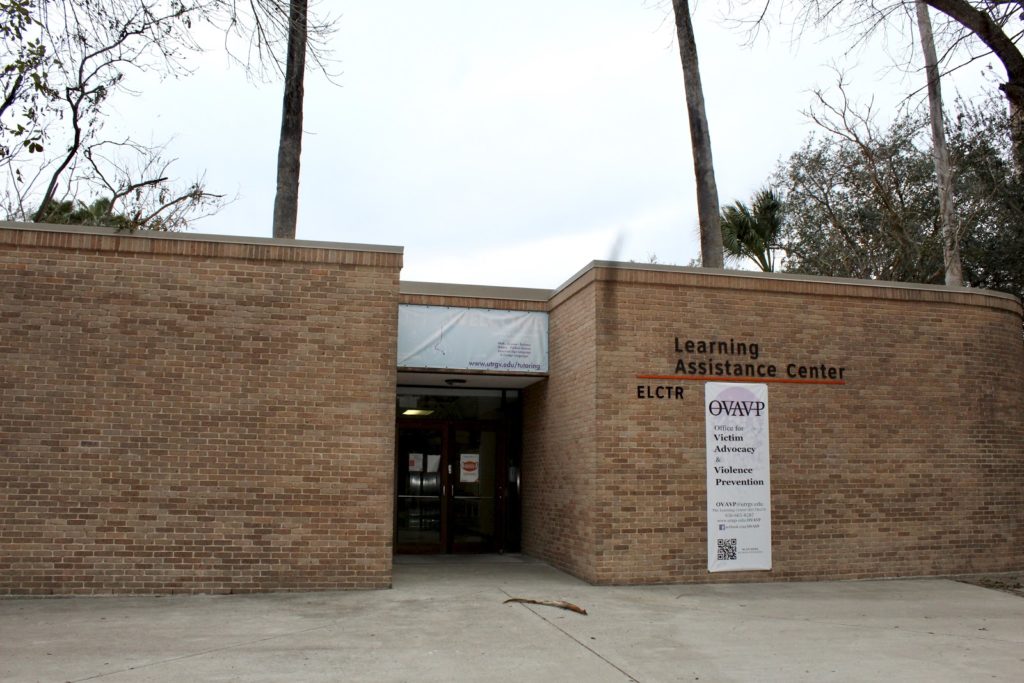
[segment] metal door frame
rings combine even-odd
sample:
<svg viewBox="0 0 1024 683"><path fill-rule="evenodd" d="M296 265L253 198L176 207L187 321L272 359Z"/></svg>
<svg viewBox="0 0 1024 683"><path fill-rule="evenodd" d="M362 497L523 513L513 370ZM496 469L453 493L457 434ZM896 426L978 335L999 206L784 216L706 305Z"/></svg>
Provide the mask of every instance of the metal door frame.
<svg viewBox="0 0 1024 683"><path fill-rule="evenodd" d="M409 418L399 417L396 424L394 466L395 472L393 531L393 545L395 553L422 554L459 554L504 552L507 505L508 440L509 436L508 426L504 420L461 420ZM488 546L456 545L450 527L450 519L454 498L453 474L449 473L457 430L470 431L492 431L497 434L494 491L495 511L493 547ZM439 467L442 488L441 501L440 540L439 545L414 545L398 546L398 483L400 439L399 432L404 429L440 432L442 446Z"/></svg>

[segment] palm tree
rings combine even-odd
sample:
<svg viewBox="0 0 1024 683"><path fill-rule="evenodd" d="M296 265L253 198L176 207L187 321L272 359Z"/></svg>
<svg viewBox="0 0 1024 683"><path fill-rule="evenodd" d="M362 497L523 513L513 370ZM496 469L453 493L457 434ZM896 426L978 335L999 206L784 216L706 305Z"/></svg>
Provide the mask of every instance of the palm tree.
<svg viewBox="0 0 1024 683"><path fill-rule="evenodd" d="M763 272L775 272L775 251L779 247L778 242L784 219L784 210L782 202L777 193L770 189L763 189L755 194L750 207L740 200L724 208L721 217L721 228L724 250L731 257L738 259L749 258L755 262Z"/></svg>
<svg viewBox="0 0 1024 683"><path fill-rule="evenodd" d="M673 6L682 67L684 75L684 84L697 189L697 198L701 243L701 262L703 267L723 268L723 249L719 218L719 203L713 165L711 145L705 109L694 35L688 0L673 0Z"/></svg>
<svg viewBox="0 0 1024 683"><path fill-rule="evenodd" d="M303 125L304 77L307 62L331 78L326 66L331 61L328 41L335 29L334 19L319 19L309 11L309 0L250 0L246 2L215 2L212 6L216 11L212 16L224 29L229 53L241 63L249 74L261 80L271 74L281 74L284 79L281 122L278 150L276 191L273 210L273 237L294 239L296 234ZM237 39L246 49L236 54L231 50ZM284 45L286 54L279 53Z"/></svg>
<svg viewBox="0 0 1024 683"><path fill-rule="evenodd" d="M273 218L273 237L294 239L296 234L302 133L305 61L307 49L307 0L290 0L282 120L279 142L277 181Z"/></svg>

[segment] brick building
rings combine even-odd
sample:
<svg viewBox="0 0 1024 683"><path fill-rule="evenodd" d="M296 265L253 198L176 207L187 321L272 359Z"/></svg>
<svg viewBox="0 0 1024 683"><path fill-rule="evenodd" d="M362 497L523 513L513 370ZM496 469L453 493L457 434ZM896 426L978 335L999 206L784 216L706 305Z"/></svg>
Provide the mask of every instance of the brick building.
<svg viewBox="0 0 1024 683"><path fill-rule="evenodd" d="M101 229L1 224L0 246L0 594L213 592L387 587L394 552L526 552L596 584L885 577L1013 570L1024 565L1024 352L1020 302L1004 294L927 286L593 262L555 291L400 282L400 248L182 234L127 235ZM770 406L771 570L709 573L705 385L724 379L767 385Z"/></svg>

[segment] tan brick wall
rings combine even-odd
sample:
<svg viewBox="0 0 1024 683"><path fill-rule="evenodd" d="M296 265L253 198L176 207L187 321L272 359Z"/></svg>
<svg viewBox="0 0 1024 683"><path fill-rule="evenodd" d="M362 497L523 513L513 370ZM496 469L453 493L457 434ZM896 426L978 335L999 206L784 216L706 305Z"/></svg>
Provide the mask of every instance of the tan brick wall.
<svg viewBox="0 0 1024 683"><path fill-rule="evenodd" d="M400 295L400 303L405 305L437 306L471 308L479 308L515 311L538 311L542 312L547 310L547 302L539 301L519 301L507 299L476 297L427 295L404 293Z"/></svg>
<svg viewBox="0 0 1024 683"><path fill-rule="evenodd" d="M0 594L209 592L386 587L391 581L394 403L399 253L243 242L0 228Z"/></svg>
<svg viewBox="0 0 1024 683"><path fill-rule="evenodd" d="M603 530L599 521L603 517L596 494L599 446L596 442L596 374L597 352L595 317L595 287L578 283L554 297L549 318L549 379L526 388L523 399L522 512L522 550L589 581L598 580L595 547Z"/></svg>
<svg viewBox="0 0 1024 683"><path fill-rule="evenodd" d="M926 575L1018 569L1024 559L1024 351L1018 302L977 292L595 264L544 302L534 292L520 302L498 289L412 287L399 295L399 252L269 242L0 229L0 593L204 592L375 587L390 583L393 495L395 357L398 302L550 311L550 378L523 391L523 548L593 583L771 580ZM756 341L765 362L843 365L848 383L842 386L770 384L774 570L770 572L707 574L703 383L638 379L641 374L674 374L676 338ZM683 386L683 400L638 399L636 387L647 383Z"/></svg>
<svg viewBox="0 0 1024 683"><path fill-rule="evenodd" d="M1014 301L978 293L696 273L669 269L594 268L572 286L579 291L565 302L563 292L552 300L551 314L552 376L547 385L528 390L524 477L539 488L525 504L544 507L523 512L530 542L523 547L595 583L641 583L911 576L1019 569L1024 562L1024 353L1019 305ZM769 384L774 569L770 572L707 574L703 382L637 379L636 374L675 374L674 337L758 342L762 361L845 366L845 386ZM643 384L684 386L684 400L637 399L636 387ZM587 345L597 338L597 358L587 355ZM597 419L585 415L592 405Z"/></svg>

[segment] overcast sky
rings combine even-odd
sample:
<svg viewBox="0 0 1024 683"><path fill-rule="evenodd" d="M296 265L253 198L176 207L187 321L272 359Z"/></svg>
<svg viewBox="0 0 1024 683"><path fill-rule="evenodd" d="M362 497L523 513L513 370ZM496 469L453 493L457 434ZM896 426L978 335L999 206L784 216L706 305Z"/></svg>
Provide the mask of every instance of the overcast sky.
<svg viewBox="0 0 1024 683"><path fill-rule="evenodd" d="M650 0L519 0L499 3L462 0L334 0L318 7L338 15L338 30L331 43L337 63L337 86L315 72L307 77L298 239L405 246L404 280L555 288L594 258L687 264L699 254L695 194L681 71L669 3ZM834 83L833 63L847 66L857 96L887 112L920 83L912 76L885 70L890 61L878 47L845 57L843 40L822 41L812 33L794 46L783 29L746 47L744 35L724 25L716 13L720 3L700 3L695 24L721 204L747 198L762 185L780 158L794 152L812 128L802 113L811 103L810 89ZM238 197L218 214L194 223L193 232L270 236L282 84L253 84L212 45L191 77L142 86L140 97L117 103L125 125L143 139L172 139L167 153L179 160L172 168L185 180L205 170L208 189ZM964 71L960 88L977 88L983 63ZM948 100L956 84L944 83Z"/></svg>

